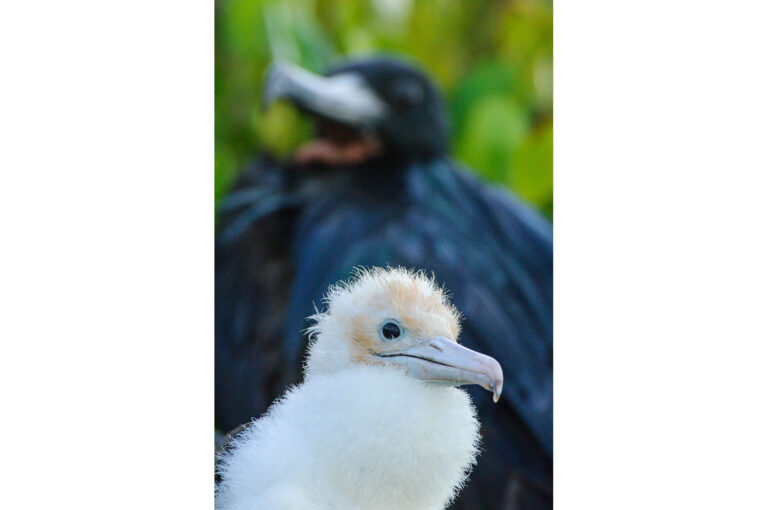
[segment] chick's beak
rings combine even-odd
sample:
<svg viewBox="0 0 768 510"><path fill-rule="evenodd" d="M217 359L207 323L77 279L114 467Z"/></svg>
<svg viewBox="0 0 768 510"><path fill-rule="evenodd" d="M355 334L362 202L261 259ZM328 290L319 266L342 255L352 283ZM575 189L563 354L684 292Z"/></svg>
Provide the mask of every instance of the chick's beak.
<svg viewBox="0 0 768 510"><path fill-rule="evenodd" d="M494 403L499 400L503 385L503 373L500 365L495 359L462 346L443 337L435 336L425 342L401 351L377 353L376 356L386 358L390 362L403 367L410 376L430 382L437 382L455 385L476 384L493 393Z"/></svg>
<svg viewBox="0 0 768 510"><path fill-rule="evenodd" d="M387 111L387 106L366 83L360 75L350 72L327 77L314 74L290 63L282 62L273 64L268 73L262 105L266 108L278 99L285 99L311 113L357 128L374 128L384 117Z"/></svg>

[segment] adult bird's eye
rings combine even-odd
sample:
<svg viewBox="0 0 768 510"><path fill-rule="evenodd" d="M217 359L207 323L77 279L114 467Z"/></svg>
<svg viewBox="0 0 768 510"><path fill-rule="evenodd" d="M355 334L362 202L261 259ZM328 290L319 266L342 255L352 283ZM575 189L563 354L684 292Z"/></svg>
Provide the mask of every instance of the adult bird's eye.
<svg viewBox="0 0 768 510"><path fill-rule="evenodd" d="M403 80L398 82L393 86L392 95L395 102L404 106L413 106L421 103L424 98L424 90L420 84L410 80Z"/></svg>
<svg viewBox="0 0 768 510"><path fill-rule="evenodd" d="M388 321L382 327L381 332L383 337L388 340L394 340L398 338L402 335L402 329L398 324L394 322Z"/></svg>

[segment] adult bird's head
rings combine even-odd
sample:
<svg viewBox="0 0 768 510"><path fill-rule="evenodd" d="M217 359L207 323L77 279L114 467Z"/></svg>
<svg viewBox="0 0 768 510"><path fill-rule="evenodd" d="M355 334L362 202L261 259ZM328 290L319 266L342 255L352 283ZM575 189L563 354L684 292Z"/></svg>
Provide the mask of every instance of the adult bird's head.
<svg viewBox="0 0 768 510"><path fill-rule="evenodd" d="M449 130L444 103L437 89L425 74L410 64L390 57L377 57L348 61L332 68L323 76L317 75L289 63L275 63L268 74L263 102L267 106L279 99L286 99L318 120L318 138L300 150L296 158L301 161L343 165L361 163L371 158L386 157L409 160L427 159L445 154L448 150Z"/></svg>
<svg viewBox="0 0 768 510"><path fill-rule="evenodd" d="M499 363L494 359L459 345L456 341L460 331L459 314L433 280L420 273L400 269L377 269L361 270L350 282L332 286L326 298L327 311L310 317L316 322L309 330L312 341L306 365L307 377L320 373L330 373L360 365L383 366L401 370L410 377L434 383L453 386L477 384L493 393L493 400L497 402L502 392L503 376Z"/></svg>

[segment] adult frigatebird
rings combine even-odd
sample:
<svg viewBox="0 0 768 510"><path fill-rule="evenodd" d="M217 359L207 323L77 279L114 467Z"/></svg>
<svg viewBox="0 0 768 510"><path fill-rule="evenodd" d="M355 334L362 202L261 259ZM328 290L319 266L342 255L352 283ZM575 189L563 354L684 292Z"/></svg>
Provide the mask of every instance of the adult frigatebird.
<svg viewBox="0 0 768 510"><path fill-rule="evenodd" d="M393 57L377 57L348 61L319 76L289 64L276 64L269 73L264 94L265 104L284 98L317 120L317 134L285 163L264 156L250 165L220 207L216 245L216 425L226 432L260 415L289 385L299 383L307 340L305 318L314 312L329 284L347 277L358 266L401 266L429 271L452 292L452 300L464 317L461 344L499 360L505 375L505 392L496 406L470 388L482 425L483 451L465 489L451 508L552 508L552 226L511 193L487 186L448 157L449 131L444 102L430 80L416 67Z"/></svg>

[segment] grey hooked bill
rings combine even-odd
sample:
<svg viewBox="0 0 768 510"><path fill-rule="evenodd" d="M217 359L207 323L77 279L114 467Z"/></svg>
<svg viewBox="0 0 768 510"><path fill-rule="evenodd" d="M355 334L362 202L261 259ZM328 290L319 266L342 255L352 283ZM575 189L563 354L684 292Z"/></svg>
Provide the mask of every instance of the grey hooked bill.
<svg viewBox="0 0 768 510"><path fill-rule="evenodd" d="M319 76L288 62L278 62L273 64L268 72L262 106L267 107L278 99L286 99L300 107L321 116L352 126L372 128L384 118L388 110L387 106L377 95L359 74L351 72L330 76Z"/></svg>
<svg viewBox="0 0 768 510"><path fill-rule="evenodd" d="M493 401L497 403L502 392L503 384L503 374L500 364L494 358L477 352L460 345L444 337L436 336L425 342L400 351L377 353L377 356L385 358L389 361L403 367L410 376L423 380L433 382L445 383L457 386L471 384L476 384L493 393Z"/></svg>

